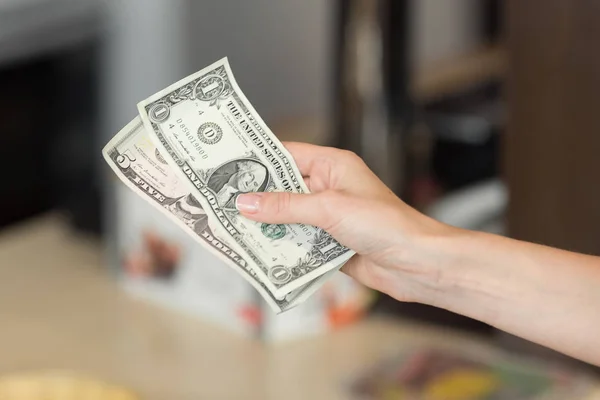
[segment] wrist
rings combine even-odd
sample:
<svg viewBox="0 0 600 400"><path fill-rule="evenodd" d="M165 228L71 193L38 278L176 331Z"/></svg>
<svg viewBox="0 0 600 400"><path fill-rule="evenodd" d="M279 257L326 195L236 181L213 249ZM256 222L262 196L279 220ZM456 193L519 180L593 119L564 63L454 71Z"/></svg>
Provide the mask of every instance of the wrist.
<svg viewBox="0 0 600 400"><path fill-rule="evenodd" d="M423 236L415 248L415 266L421 267L421 290L417 292L413 301L448 310L493 324L497 322L496 310L498 304L510 303L510 299L518 299L523 295L502 266L511 260L504 259L503 238L486 233L461 229L445 225L434 233Z"/></svg>
<svg viewBox="0 0 600 400"><path fill-rule="evenodd" d="M443 308L450 308L450 303L463 295L466 289L465 285L469 278L475 275L478 268L477 253L477 247L482 233L456 228L430 219L426 224L427 228L412 236L404 254L404 259L397 265L404 279L408 278L412 280L414 288L408 300Z"/></svg>

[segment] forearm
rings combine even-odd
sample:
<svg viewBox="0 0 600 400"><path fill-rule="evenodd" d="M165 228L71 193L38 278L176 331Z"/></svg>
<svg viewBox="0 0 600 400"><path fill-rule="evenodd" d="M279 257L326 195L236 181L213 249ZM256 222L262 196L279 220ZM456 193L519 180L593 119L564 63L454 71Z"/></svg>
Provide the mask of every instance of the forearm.
<svg viewBox="0 0 600 400"><path fill-rule="evenodd" d="M600 365L600 258L577 254L487 234L450 229L450 234L428 239L422 250L422 260L436 278L436 290L428 290L423 302L483 321L498 328L589 362Z"/></svg>

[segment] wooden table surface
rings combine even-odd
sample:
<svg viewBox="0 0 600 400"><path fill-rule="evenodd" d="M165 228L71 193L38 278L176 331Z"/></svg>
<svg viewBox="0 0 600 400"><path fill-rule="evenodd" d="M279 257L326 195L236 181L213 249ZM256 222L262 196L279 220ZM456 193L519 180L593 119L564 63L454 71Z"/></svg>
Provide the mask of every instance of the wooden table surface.
<svg viewBox="0 0 600 400"><path fill-rule="evenodd" d="M345 380L380 358L405 348L430 343L455 346L468 343L470 349L488 351L487 345L467 336L417 325L373 318L329 335L271 346L237 336L193 318L178 314L130 297L120 289L105 267L101 245L93 240L75 236L57 216L49 215L2 232L0 236L0 376L4 374L59 369L81 373L132 389L143 399L185 400L190 399L347 399Z"/></svg>

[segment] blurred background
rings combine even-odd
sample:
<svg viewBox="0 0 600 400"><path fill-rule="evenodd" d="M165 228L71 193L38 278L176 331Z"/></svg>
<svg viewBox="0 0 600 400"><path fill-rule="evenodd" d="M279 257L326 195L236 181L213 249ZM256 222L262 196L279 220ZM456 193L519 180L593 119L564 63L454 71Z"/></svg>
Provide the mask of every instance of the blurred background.
<svg viewBox="0 0 600 400"><path fill-rule="evenodd" d="M399 303L339 278L291 316L274 318L243 280L222 265L116 180L100 155L103 145L136 115L136 102L225 56L248 98L279 138L353 149L408 204L449 224L600 255L600 190L596 182L600 165L600 120L595 116L600 99L600 56L595 43L600 36L600 6L595 1L423 0L219 0L0 0L0 164L5 176L5 194L0 200L0 397L4 376L50 370L83 375L125 387L141 399L256 398L406 398L396 372L415 361L405 352L423 348L420 360L458 365L475 362L487 375L500 360L511 359L513 382L545 382L529 389L505 389L502 399L529 399L545 390L553 390L597 373L594 369L461 316L426 306ZM176 273L155 272L167 248L175 255ZM464 389L483 379L480 375L453 384ZM485 399L481 394L418 398Z"/></svg>

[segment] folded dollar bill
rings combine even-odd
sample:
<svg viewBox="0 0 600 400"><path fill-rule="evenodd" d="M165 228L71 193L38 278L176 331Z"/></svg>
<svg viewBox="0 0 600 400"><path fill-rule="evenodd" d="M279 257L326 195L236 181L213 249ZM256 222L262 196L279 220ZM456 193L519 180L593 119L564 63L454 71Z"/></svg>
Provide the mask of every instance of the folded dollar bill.
<svg viewBox="0 0 600 400"><path fill-rule="evenodd" d="M140 114L107 144L103 152L105 159L120 179L141 196L156 206L176 223L250 282L276 312L283 312L304 301L330 276L355 254L320 228L300 224L267 224L251 221L240 215L235 206L236 197L247 192L282 191L307 194L308 190L292 157L267 126L241 91L234 78L227 60L222 59L199 72L176 83L138 104Z"/></svg>

